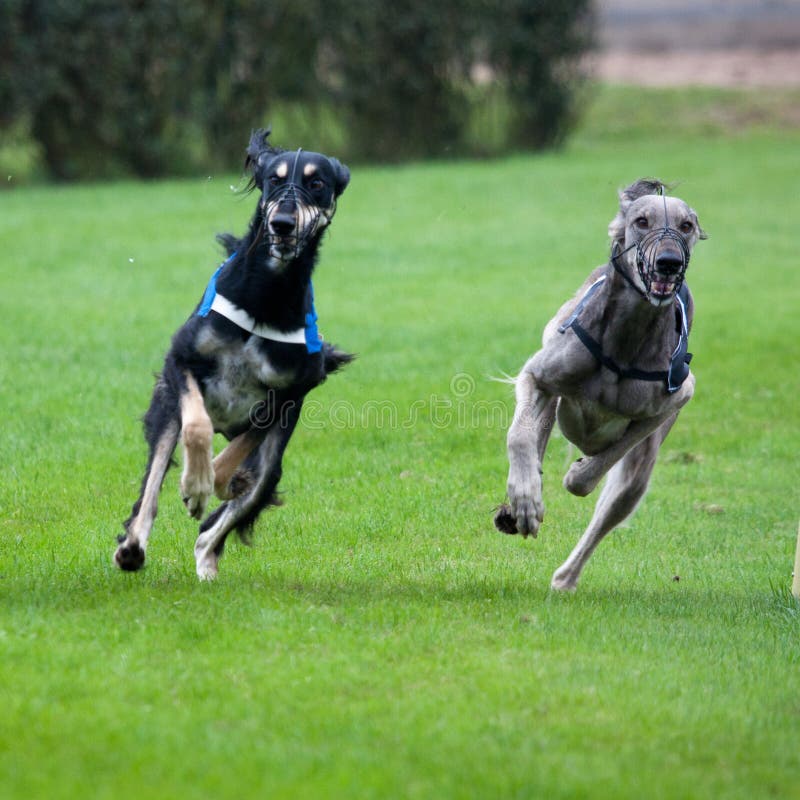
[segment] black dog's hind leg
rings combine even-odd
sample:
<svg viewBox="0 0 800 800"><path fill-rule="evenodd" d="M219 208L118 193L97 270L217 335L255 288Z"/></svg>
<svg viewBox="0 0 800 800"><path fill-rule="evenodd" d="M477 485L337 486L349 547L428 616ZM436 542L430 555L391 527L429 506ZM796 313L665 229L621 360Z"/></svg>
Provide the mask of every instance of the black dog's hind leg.
<svg viewBox="0 0 800 800"><path fill-rule="evenodd" d="M146 547L157 512L158 495L166 473L172 462L172 456L178 441L180 430L179 412L176 400L164 381L160 379L155 388L152 401L144 420L145 433L149 446L149 457L139 496L128 519L124 523L126 533L118 538L119 543L114 556L115 563L123 570L132 571L140 569L144 565Z"/></svg>
<svg viewBox="0 0 800 800"><path fill-rule="evenodd" d="M243 469L252 476L252 483L244 493L221 505L202 523L195 547L196 569L198 577L202 580L212 580L217 576L219 559L222 554L227 536L234 529L245 535L252 526L260 513L267 505L276 504L275 491L281 476L282 457L299 418L302 401L289 401L283 408L277 420L269 430L258 448L252 452L243 465Z"/></svg>
<svg viewBox="0 0 800 800"><path fill-rule="evenodd" d="M263 441L267 433L265 429L253 426L249 430L233 439L220 454L213 459L212 466L214 481L214 492L219 499L226 500L232 499L245 491L248 483L242 479L246 472L238 470L245 460Z"/></svg>
<svg viewBox="0 0 800 800"><path fill-rule="evenodd" d="M224 450L213 459L214 491L217 497L223 500L229 500L245 492L249 484L246 478L246 471L239 471L239 467L244 461L264 440L267 432L264 428L254 425L244 433L231 440ZM326 342L324 342L322 351L324 372L322 380L329 374L338 370L355 359L354 355L345 352ZM218 237L227 247L231 246L227 237Z"/></svg>

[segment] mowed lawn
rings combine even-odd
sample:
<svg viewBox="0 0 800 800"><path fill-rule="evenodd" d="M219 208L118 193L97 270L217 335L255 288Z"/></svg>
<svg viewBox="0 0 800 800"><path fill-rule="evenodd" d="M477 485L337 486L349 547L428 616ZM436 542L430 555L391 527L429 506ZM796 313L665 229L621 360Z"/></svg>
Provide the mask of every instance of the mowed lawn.
<svg viewBox="0 0 800 800"><path fill-rule="evenodd" d="M800 606L789 593L800 504L798 495L800 291L797 221L800 216L800 133L762 128L674 132L666 118L635 132L584 129L561 153L387 168L356 167L323 250L315 285L322 335L359 354L358 360L315 392L285 458L282 507L262 516L250 549L232 539L213 585L196 581L192 549L197 530L178 499L178 470L169 472L144 572L124 575L111 565L115 539L137 493L146 453L139 423L170 335L192 310L220 257L213 233L244 230L256 200L230 192L238 177L214 175L183 181L17 189L0 194L0 458L0 795L4 798L800 798ZM548 582L587 524L595 498L575 499L559 483L575 452L554 437L545 464L546 519L537 540L501 536L491 517L506 492L505 432L514 406L510 386L492 379L517 370L537 345L543 324L607 253L606 226L616 210L616 189L644 174L683 182L676 192L694 206L711 238L699 244L687 274L698 308L690 343L698 390L665 444L648 496L632 521L601 544L573 595L552 594Z"/></svg>

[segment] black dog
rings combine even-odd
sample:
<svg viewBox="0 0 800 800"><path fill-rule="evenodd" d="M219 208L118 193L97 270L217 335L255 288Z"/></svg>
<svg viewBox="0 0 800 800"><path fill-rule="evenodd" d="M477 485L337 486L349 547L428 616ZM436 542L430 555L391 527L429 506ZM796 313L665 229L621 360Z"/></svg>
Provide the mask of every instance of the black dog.
<svg viewBox="0 0 800 800"><path fill-rule="evenodd" d="M317 332L311 278L321 238L335 213L336 200L349 183L349 170L336 159L300 150L290 152L268 145L269 130L257 130L251 137L244 168L252 174L250 186L262 193L248 233L241 240L229 235L218 236L230 256L213 276L196 311L175 334L143 423L150 454L141 490L115 554L115 563L124 570L137 570L143 565L148 538L157 512L158 494L179 438L184 448L184 467L179 487L190 516L201 519L212 490L225 501L202 522L195 546L196 569L200 579L214 579L227 536L233 530L246 537L264 506L275 504L283 454L298 420L305 395L353 357L320 340ZM213 432L220 432L231 442L212 463Z"/></svg>

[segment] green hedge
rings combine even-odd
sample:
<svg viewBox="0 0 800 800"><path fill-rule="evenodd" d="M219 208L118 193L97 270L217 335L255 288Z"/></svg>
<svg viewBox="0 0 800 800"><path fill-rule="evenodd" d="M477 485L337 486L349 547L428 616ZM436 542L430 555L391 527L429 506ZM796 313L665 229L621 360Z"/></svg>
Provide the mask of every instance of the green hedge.
<svg viewBox="0 0 800 800"><path fill-rule="evenodd" d="M0 6L0 133L24 128L40 152L50 175L62 179L102 177L123 174L154 176L238 164L250 129L274 118L294 118L297 127L315 129L318 142L335 141L343 158L385 161L547 147L557 142L574 117L579 58L591 44L591 0L467 0L375 2L371 0L196 0L5 0ZM293 131L276 129L276 139L287 143ZM493 127L474 122L487 114L500 125Z"/></svg>

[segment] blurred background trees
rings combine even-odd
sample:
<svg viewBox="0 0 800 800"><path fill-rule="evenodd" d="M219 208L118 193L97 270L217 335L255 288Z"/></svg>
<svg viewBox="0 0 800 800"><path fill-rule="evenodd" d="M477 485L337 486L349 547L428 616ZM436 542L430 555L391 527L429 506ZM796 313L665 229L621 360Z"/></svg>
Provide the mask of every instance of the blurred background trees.
<svg viewBox="0 0 800 800"><path fill-rule="evenodd" d="M591 45L591 0L392 0L191 0L4 0L0 6L0 146L35 154L49 177L66 180L131 175L148 177L238 166L251 128L271 122L277 144L335 151L342 158L364 161L396 161L416 158L485 155L556 145L575 117L581 57Z"/></svg>

